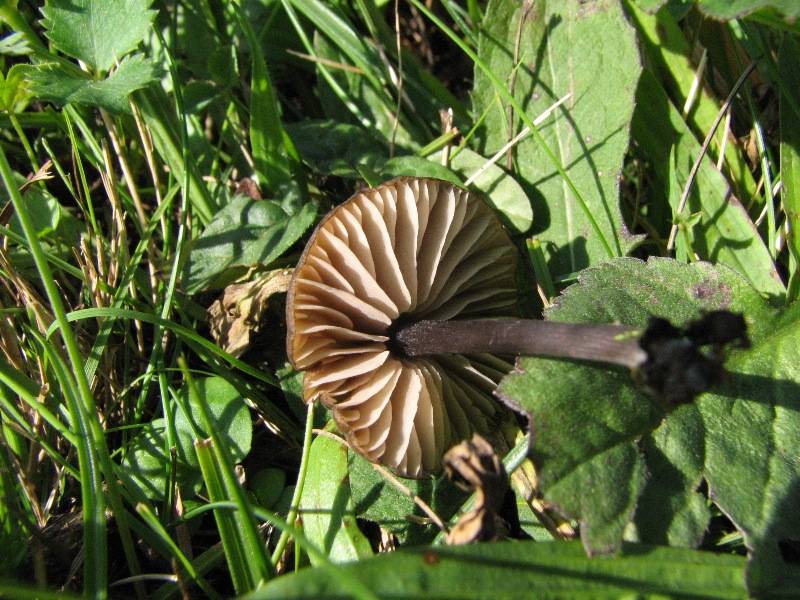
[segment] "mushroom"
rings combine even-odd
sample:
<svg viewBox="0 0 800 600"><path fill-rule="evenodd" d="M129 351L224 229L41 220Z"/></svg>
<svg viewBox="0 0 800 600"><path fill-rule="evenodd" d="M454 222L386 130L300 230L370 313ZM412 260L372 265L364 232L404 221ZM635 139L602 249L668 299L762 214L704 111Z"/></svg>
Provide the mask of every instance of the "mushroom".
<svg viewBox="0 0 800 600"><path fill-rule="evenodd" d="M714 365L722 365L719 357L704 358L698 348L707 343L687 329L681 329L655 322L646 330L617 324L577 324L515 318L517 296L516 275L518 258L516 248L493 210L474 193L442 180L402 177L359 192L333 210L320 222L310 239L293 274L287 297L287 353L294 367L304 372L304 398L308 403L318 398L329 409L351 447L369 460L384 464L404 476L417 477L439 471L445 450L476 433L501 442L503 418L508 414L492 395L497 383L513 366L503 356L523 354L594 361L624 366L640 373L644 382L671 402L685 402L717 381ZM712 373L706 380L691 370Z"/></svg>
<svg viewBox="0 0 800 600"><path fill-rule="evenodd" d="M445 354L410 357L396 344L396 333L403 326L420 322L515 314L517 250L492 210L473 193L446 182L432 179L398 178L371 189L359 192L329 213L320 223L308 243L290 283L287 301L287 353L294 367L304 371L304 396L307 402L319 398L330 410L352 448L371 461L379 462L406 476L416 477L439 471L445 450L476 432L489 436L499 427L504 411L492 397L492 390L512 365L505 360L485 353Z"/></svg>

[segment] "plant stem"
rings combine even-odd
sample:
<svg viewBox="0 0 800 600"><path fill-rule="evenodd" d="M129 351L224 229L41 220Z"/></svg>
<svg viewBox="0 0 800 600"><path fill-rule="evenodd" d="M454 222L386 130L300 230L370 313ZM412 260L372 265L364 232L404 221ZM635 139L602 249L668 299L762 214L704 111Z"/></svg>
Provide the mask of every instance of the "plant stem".
<svg viewBox="0 0 800 600"><path fill-rule="evenodd" d="M600 324L566 323L525 319L476 319L478 320L420 321L399 327L394 336L394 340L400 351L409 357L446 353L469 353L480 352L576 359L619 365L632 369L642 366L647 360L647 354L639 345L640 328L613 324Z"/></svg>

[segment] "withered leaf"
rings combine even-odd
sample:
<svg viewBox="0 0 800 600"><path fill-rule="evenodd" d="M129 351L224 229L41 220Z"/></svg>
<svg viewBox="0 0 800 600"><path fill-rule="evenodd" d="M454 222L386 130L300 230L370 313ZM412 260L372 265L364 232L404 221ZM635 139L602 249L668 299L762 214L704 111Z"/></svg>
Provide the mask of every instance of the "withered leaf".
<svg viewBox="0 0 800 600"><path fill-rule="evenodd" d="M239 357L248 349L251 341L251 335L260 330L263 316L267 308L269 298L276 293L287 292L293 269L280 269L267 272L255 280L243 283L232 284L226 287L222 296L208 308L209 324L212 336L219 346L234 356Z"/></svg>
<svg viewBox="0 0 800 600"><path fill-rule="evenodd" d="M447 535L447 543L453 545L469 544L473 542L497 539L505 534L505 523L497 514L509 489L509 481L504 466L491 445L477 433L470 440L466 440L448 450L444 457L445 470L455 483L466 490L474 490L476 501L473 509L461 516L456 524Z"/></svg>

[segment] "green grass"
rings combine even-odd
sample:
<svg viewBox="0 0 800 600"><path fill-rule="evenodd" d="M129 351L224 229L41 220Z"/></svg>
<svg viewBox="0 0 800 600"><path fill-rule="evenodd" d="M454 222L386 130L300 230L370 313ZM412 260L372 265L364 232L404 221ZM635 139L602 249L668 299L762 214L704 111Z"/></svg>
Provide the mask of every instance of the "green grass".
<svg viewBox="0 0 800 600"><path fill-rule="evenodd" d="M300 376L286 363L283 271L294 267L317 220L360 187L400 175L445 177L462 183L526 126L531 131L473 183L506 218L527 270L519 299L524 314L541 314L572 282L591 290L623 257L675 259L689 279L709 262L749 321L755 348L730 360L739 369L726 397L776 430L773 451L760 428L746 434L773 481L745 481L748 471L707 436L698 439L683 413L664 416L664 426L635 429L614 407L603 409L655 481L678 473L673 496L655 504L643 478L625 515L602 513L616 492L608 482L576 493L533 437L533 450L545 483L530 496L534 470L524 458L532 441L521 432L506 460L526 525L512 534L557 544L597 526L625 556L606 572L565 544L562 597L595 596L610 579L661 593L700 593L657 568L666 555L706 583L708 595L783 592L798 565L782 560L777 544L791 557L800 535L787 503L800 475L787 453L796 452L798 368L789 351L800 342L796 301L800 292L800 100L800 24L779 12L779 1L720 22L706 16L718 2L668 3L657 12L647 11L652 2L536 3L522 22L520 3L510 0L425 2L292 0L179 2L51 1L43 16L35 2L1 5L0 171L0 593L153 598L318 593L310 569L332 587L363 598L420 592L377 571L401 568L421 582L445 537L419 504L451 526L476 503L445 478L398 482L351 453L344 473L310 464L316 435L339 435L325 408L304 406ZM249 342L236 351L216 338L208 308L241 282L239 309L259 308ZM492 545L461 556L443 554L455 583L463 559L491 573ZM543 568L524 585L548 585L546 555L513 550L520 571ZM670 452L677 440L704 440L702 465ZM576 472L597 465L597 449L569 448ZM576 384L563 410L603 404ZM421 562L402 552L393 563L369 554L423 545ZM596 298L612 301L628 282L610 276ZM330 503L308 508L312 491L336 489ZM720 114L735 82L751 62L755 70ZM543 406L521 392L511 398L535 415ZM714 481L755 490L707 493ZM567 365L565 378L584 383L582 367ZM642 276L646 285L661 285L656 265ZM440 112L452 108L452 128L443 130ZM701 158L701 146L716 120L720 123ZM564 96L567 100L538 124L537 118ZM675 472L651 458L656 447ZM598 314L588 301L578 320ZM706 395L697 404L706 411L717 396ZM303 518L313 514L316 525L303 532ZM566 299L553 314L573 310ZM661 516L675 528L652 526ZM617 304L602 315L624 314ZM578 408L563 423L581 420Z"/></svg>

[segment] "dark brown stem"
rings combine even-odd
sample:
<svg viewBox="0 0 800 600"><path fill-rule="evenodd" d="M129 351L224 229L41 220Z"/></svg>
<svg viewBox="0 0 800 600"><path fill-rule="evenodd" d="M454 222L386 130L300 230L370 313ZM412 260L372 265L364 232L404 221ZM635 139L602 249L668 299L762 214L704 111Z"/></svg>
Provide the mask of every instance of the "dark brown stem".
<svg viewBox="0 0 800 600"><path fill-rule="evenodd" d="M477 353L481 352L577 359L619 365L633 369L642 366L647 360L647 354L639 345L640 329L628 326L611 324L582 324L523 319L493 319L438 321L421 321L398 327L393 339L401 352L410 357L447 353Z"/></svg>

